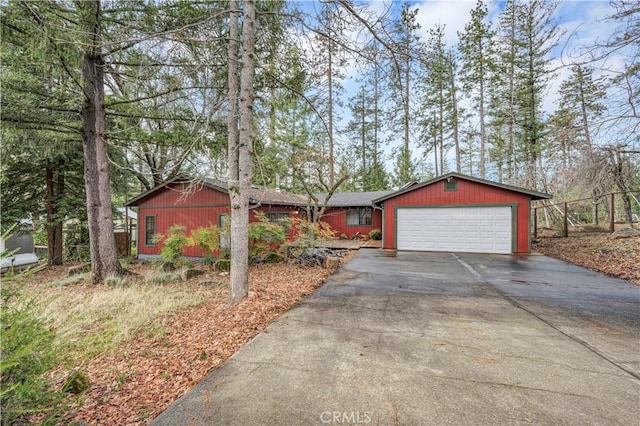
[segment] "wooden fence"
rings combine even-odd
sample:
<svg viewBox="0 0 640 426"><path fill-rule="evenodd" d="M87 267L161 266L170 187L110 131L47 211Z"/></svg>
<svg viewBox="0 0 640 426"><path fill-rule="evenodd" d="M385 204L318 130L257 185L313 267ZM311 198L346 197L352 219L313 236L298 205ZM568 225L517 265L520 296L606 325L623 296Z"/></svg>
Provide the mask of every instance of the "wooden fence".
<svg viewBox="0 0 640 426"><path fill-rule="evenodd" d="M615 192L594 197L590 197L558 203L548 203L548 200L543 201L532 207L533 213L533 230L534 238L538 238L541 229L559 232L561 236L568 237L571 232L606 232L613 233L617 223L623 223L625 214L622 207L615 204L621 204L622 199L618 196L623 192ZM630 195L632 206L632 227L634 223L640 223L640 203L632 191Z"/></svg>

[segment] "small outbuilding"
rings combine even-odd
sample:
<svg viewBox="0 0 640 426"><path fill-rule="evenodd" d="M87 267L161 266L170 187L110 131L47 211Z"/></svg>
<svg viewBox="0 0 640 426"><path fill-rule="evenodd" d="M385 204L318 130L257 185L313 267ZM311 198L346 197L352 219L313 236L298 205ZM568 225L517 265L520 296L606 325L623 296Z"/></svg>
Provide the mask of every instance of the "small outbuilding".
<svg viewBox="0 0 640 426"><path fill-rule="evenodd" d="M459 252L495 253L505 254L530 252L530 201L551 198L548 194L455 173L449 173L423 183L407 187L373 200L373 205L382 210L383 248L403 250Z"/></svg>

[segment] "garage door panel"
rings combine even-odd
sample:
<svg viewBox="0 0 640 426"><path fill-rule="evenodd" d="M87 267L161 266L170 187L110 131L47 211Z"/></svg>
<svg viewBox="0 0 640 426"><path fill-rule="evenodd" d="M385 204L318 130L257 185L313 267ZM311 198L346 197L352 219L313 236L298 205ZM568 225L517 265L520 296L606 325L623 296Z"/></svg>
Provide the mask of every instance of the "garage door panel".
<svg viewBox="0 0 640 426"><path fill-rule="evenodd" d="M456 230L451 232L450 236L453 240L462 239L465 237L465 233L463 231L459 230ZM446 236L446 234L443 235ZM455 226L457 226L456 224Z"/></svg>
<svg viewBox="0 0 640 426"><path fill-rule="evenodd" d="M403 250L444 251L463 252L511 253L512 225L511 206L494 206L492 207L457 207L435 208L398 208L396 213L397 225L397 248Z"/></svg>

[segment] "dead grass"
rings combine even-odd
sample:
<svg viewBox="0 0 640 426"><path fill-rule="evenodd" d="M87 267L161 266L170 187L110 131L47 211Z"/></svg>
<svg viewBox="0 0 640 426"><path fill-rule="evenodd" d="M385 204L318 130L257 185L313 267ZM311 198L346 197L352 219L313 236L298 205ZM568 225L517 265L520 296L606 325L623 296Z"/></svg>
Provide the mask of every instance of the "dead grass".
<svg viewBox="0 0 640 426"><path fill-rule="evenodd" d="M158 284L158 271L150 264L134 262L128 268L138 276L133 280L97 286L91 285L87 275L77 282L65 278L67 268L49 268L24 279L25 289L42 301L46 316L57 333L57 344L67 356L67 361L48 376L58 384L71 368L85 371L92 387L79 398L69 398L72 408L67 421L84 421L94 425L130 424L144 425L230 356L245 343L325 281L331 272L321 268L306 268L282 263L255 266L250 269L250 297L234 305L228 305L228 278L213 271L190 280ZM215 282L205 287L197 284L204 281ZM151 276L157 277L150 281L144 278ZM343 263L353 256L353 251Z"/></svg>
<svg viewBox="0 0 640 426"><path fill-rule="evenodd" d="M211 289L196 286L192 283L177 283L162 286L145 284L137 281L117 286L93 286L87 283L88 277L77 285L53 285L51 291L38 292L38 297L43 303L43 314L57 333L58 340L70 362L76 365L81 364L97 354L107 350L117 348L120 343L130 338L139 329L164 313L183 309L203 303L212 293Z"/></svg>

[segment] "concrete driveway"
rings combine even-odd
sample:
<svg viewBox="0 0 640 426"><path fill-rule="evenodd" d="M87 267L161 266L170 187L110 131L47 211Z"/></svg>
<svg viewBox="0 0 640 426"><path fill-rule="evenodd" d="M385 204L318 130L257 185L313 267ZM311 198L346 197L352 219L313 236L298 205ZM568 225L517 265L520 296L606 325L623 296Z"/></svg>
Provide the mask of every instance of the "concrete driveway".
<svg viewBox="0 0 640 426"><path fill-rule="evenodd" d="M327 424L418 425L575 424L638 425L640 417L640 287L546 257L404 252L364 249L312 296L261 333L160 416L151 424L318 425Z"/></svg>

